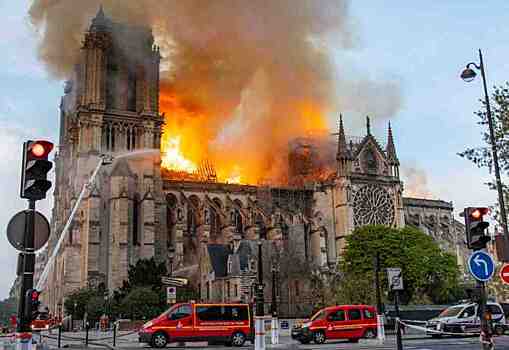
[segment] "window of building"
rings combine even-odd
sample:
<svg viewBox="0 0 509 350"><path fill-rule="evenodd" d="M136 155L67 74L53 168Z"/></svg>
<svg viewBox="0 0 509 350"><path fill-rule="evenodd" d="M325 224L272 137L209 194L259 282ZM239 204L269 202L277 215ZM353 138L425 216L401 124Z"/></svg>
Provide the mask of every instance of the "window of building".
<svg viewBox="0 0 509 350"><path fill-rule="evenodd" d="M176 213L177 199L174 194L170 194L166 197L167 205L167 246L168 248L173 245L174 239L174 235L175 227L177 222Z"/></svg>
<svg viewBox="0 0 509 350"><path fill-rule="evenodd" d="M295 282L295 296L299 296L300 294L299 286L299 282L297 279Z"/></svg>
<svg viewBox="0 0 509 350"><path fill-rule="evenodd" d="M242 217L239 210L235 208L234 213L234 221L233 223L235 228L235 232L240 235L243 236L243 226Z"/></svg>
<svg viewBox="0 0 509 350"><path fill-rule="evenodd" d="M210 283L208 280L206 283L205 289L206 287L206 299L209 300L210 300Z"/></svg>
<svg viewBox="0 0 509 350"><path fill-rule="evenodd" d="M236 284L234 284L234 297L238 297L238 285Z"/></svg>
<svg viewBox="0 0 509 350"><path fill-rule="evenodd" d="M230 281L227 281L226 284L226 297L229 298L230 298Z"/></svg>
<svg viewBox="0 0 509 350"><path fill-rule="evenodd" d="M361 311L358 309L350 309L352 310L348 310L348 312L349 320L360 320L361 318Z"/></svg>
<svg viewBox="0 0 509 350"><path fill-rule="evenodd" d="M189 236L194 237L196 236L197 232L196 217L193 208L189 205L188 204L187 211L187 231Z"/></svg>
<svg viewBox="0 0 509 350"><path fill-rule="evenodd" d="M210 212L209 210L210 216L210 233L211 237L216 237L221 234L220 233L221 230L220 225L220 217L217 211L212 207L210 207Z"/></svg>
<svg viewBox="0 0 509 350"><path fill-rule="evenodd" d="M377 158L374 151L371 149L369 149L365 152L364 157L364 166L368 173L377 173L378 169L378 163Z"/></svg>

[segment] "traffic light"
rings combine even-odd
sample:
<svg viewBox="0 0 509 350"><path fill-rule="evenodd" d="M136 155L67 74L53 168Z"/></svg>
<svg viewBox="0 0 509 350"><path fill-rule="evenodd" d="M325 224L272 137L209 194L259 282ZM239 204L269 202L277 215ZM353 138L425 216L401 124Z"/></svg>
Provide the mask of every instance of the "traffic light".
<svg viewBox="0 0 509 350"><path fill-rule="evenodd" d="M36 319L39 313L39 308L40 304L39 297L40 293L37 290L33 289L28 289L25 295L25 305L24 319L27 325L28 324L32 322L32 321Z"/></svg>
<svg viewBox="0 0 509 350"><path fill-rule="evenodd" d="M21 177L21 183L20 194L21 198L32 200L38 200L46 198L46 193L51 187L51 182L47 180L47 175L53 166L51 161L48 161L48 156L53 148L53 143L40 140L42 141L26 141L23 146L23 157Z"/></svg>
<svg viewBox="0 0 509 350"><path fill-rule="evenodd" d="M469 248L474 250L478 250L486 248L487 243L492 239L484 233L489 224L488 222L483 221L483 217L489 213L489 209L484 207L469 207L464 209L464 213L463 214L465 222L466 235L467 239L467 244Z"/></svg>

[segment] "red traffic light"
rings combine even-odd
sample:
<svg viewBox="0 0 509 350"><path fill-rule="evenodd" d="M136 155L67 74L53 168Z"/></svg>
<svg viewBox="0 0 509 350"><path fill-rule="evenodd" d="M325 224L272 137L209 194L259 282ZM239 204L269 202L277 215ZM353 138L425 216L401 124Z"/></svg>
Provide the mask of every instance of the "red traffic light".
<svg viewBox="0 0 509 350"><path fill-rule="evenodd" d="M40 141L36 141L32 142L29 146L29 152L32 157L38 159L47 158L48 155L52 150L54 146L52 142L41 140Z"/></svg>
<svg viewBox="0 0 509 350"><path fill-rule="evenodd" d="M483 219L482 218L483 216L489 214L490 211L489 208L483 207L479 208L471 208L470 214L469 214L472 219L477 220Z"/></svg>
<svg viewBox="0 0 509 350"><path fill-rule="evenodd" d="M37 301L39 297L39 292L35 290L34 289L31 293L31 297L32 301Z"/></svg>

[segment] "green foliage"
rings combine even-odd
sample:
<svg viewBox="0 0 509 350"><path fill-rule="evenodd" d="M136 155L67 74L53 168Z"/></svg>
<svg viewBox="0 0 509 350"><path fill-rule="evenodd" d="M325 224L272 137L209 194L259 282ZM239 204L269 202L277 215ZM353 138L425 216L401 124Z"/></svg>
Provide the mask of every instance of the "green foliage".
<svg viewBox="0 0 509 350"><path fill-rule="evenodd" d="M498 150L499 163L502 176L509 174L509 139L507 136L509 133L509 81L505 85L495 86L490 98L495 140ZM481 109L474 113L478 118L478 123L482 128L481 140L483 145L469 148L458 154L471 161L480 168L484 167L489 169L490 173L493 173L492 147L489 132L485 100L481 100ZM497 189L494 180L487 183L490 189ZM508 200L509 192L506 186L504 186L504 197Z"/></svg>
<svg viewBox="0 0 509 350"><path fill-rule="evenodd" d="M86 288L77 290L66 298L64 305L67 314L72 314L75 319L83 319L86 312L89 320L97 320L103 314L107 314L115 318L150 319L156 316L168 308L166 301L166 287L162 285L161 278L167 275L166 267L164 263L158 263L152 258L150 259L141 259L134 265L130 265L128 272L128 280L123 282L123 286L113 292L113 298L109 298L105 301L105 289L101 288L96 289ZM182 302L197 298L197 293L190 286L177 288L177 301Z"/></svg>
<svg viewBox="0 0 509 350"><path fill-rule="evenodd" d="M384 291L388 291L388 283L385 268L396 267L402 267L405 289L401 296L404 303L410 302L421 303L431 302L436 303L446 303L455 299L458 288L459 270L454 256L442 251L432 238L415 228L408 226L402 229L397 229L384 226L365 226L355 230L347 239L347 245L340 268L342 279L336 292L336 303L375 303L374 274L374 261L377 251L380 255L380 281Z"/></svg>
<svg viewBox="0 0 509 350"><path fill-rule="evenodd" d="M157 263L154 258L149 259L141 259L137 261L136 265L131 265L128 272L128 286L132 288L133 287L146 286L161 286L161 277L166 276L167 272L166 266L164 262Z"/></svg>
<svg viewBox="0 0 509 350"><path fill-rule="evenodd" d="M112 311L115 315L137 319L149 319L156 316L168 308L166 301L166 286L162 285L161 278L168 275L165 263L158 263L152 258L150 259L140 259L136 264L129 267L128 276L128 280L124 282L123 286L114 292ZM197 292L190 286L177 288L177 302L185 302L198 297ZM145 292L146 297L143 296Z"/></svg>
<svg viewBox="0 0 509 350"><path fill-rule="evenodd" d="M70 314L76 319L83 319L86 313L89 320L97 320L106 310L106 302L104 299L105 290L101 289L83 288L75 291L65 299L64 306L66 314Z"/></svg>
<svg viewBox="0 0 509 350"><path fill-rule="evenodd" d="M143 319L151 319L163 312L166 306L161 300L161 296L150 287L134 287L131 291L124 299L122 302L123 317L140 320Z"/></svg>
<svg viewBox="0 0 509 350"><path fill-rule="evenodd" d="M136 264L129 267L128 274L128 280L123 282L123 286L114 292L115 301L120 303L122 299L126 297L135 287L150 287L156 290L160 289L162 285L161 282L161 278L167 275L167 271L165 262L157 263L154 258L138 260Z"/></svg>

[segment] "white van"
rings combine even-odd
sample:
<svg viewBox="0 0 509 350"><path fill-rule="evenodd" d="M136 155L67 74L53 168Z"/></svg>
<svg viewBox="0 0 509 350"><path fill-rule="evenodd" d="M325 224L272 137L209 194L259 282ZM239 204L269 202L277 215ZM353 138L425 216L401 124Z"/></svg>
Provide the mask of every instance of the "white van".
<svg viewBox="0 0 509 350"><path fill-rule="evenodd" d="M427 321L426 326L428 330L459 334L466 333L480 333L480 319L477 315L478 304L474 303L467 303L449 307L440 313L438 316ZM506 320L503 310L500 304L492 302L487 302L487 310L491 312L495 333L500 335L504 333ZM426 332L433 337L439 337L443 334L432 332Z"/></svg>

